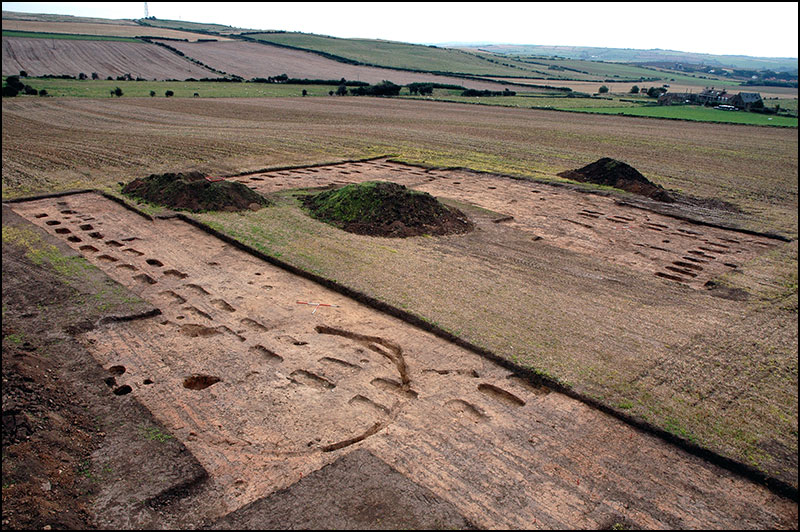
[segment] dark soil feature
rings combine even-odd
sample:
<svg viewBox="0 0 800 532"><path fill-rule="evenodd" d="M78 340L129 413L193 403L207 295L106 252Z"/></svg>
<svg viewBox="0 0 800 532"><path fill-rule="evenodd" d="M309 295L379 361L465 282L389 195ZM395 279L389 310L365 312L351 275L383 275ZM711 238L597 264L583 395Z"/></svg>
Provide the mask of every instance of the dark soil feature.
<svg viewBox="0 0 800 532"><path fill-rule="evenodd" d="M241 529L282 530L398 530L476 530L475 526L451 503L442 499L426 488L414 482L365 449L358 449L339 458L334 462L310 474L294 484L232 512L207 528L229 530Z"/></svg>
<svg viewBox="0 0 800 532"><path fill-rule="evenodd" d="M670 203L675 201L674 197L662 187L651 182L637 170L624 162L605 157L576 170L567 170L556 175L576 181L608 186L645 196L655 200Z"/></svg>
<svg viewBox="0 0 800 532"><path fill-rule="evenodd" d="M194 212L207 211L240 211L250 209L254 210L269 205L268 200L243 184L232 181L209 181L201 172L188 172L186 173L175 173L153 174L145 178L137 178L126 185L121 191L126 195L177 210L186 210Z"/></svg>
<svg viewBox="0 0 800 532"><path fill-rule="evenodd" d="M440 235L466 233L473 229L473 224L461 211L443 204L428 193L411 190L404 186L395 183L382 181L369 181L322 192L303 198L304 206L317 218L349 232L370 236L389 237L406 237L424 235Z"/></svg>
<svg viewBox="0 0 800 532"><path fill-rule="evenodd" d="M186 378L183 383L183 386L188 389L195 390L202 390L222 380L218 377L201 374L197 374Z"/></svg>

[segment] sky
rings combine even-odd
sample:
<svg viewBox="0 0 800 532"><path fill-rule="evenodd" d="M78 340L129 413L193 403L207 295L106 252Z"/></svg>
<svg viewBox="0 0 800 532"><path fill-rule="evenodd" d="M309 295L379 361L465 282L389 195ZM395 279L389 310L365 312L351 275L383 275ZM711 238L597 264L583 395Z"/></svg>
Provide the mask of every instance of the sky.
<svg viewBox="0 0 800 532"><path fill-rule="evenodd" d="M296 31L348 38L381 39L421 44L466 43L525 44L673 50L721 55L746 55L760 57L798 57L798 2L554 2L423 2L147 2L149 14L158 18L221 24L250 29ZM145 2L2 2L2 10L122 19L143 18Z"/></svg>

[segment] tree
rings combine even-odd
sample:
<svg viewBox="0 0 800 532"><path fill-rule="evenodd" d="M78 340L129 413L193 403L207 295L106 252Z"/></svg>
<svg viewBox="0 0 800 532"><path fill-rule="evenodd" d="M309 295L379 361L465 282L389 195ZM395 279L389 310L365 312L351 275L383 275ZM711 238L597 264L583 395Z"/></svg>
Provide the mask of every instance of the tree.
<svg viewBox="0 0 800 532"><path fill-rule="evenodd" d="M157 93L153 90L152 89L149 93L151 97L154 97L156 94Z"/></svg>
<svg viewBox="0 0 800 532"><path fill-rule="evenodd" d="M5 97L14 97L18 95L19 91L16 87L9 85L4 85L2 88L2 96Z"/></svg>
<svg viewBox="0 0 800 532"><path fill-rule="evenodd" d="M26 71L25 70L21 70L19 73L19 77L27 77L28 75Z"/></svg>
<svg viewBox="0 0 800 532"><path fill-rule="evenodd" d="M334 91L332 90L331 89L328 93L330 97L331 96L334 95Z"/></svg>
<svg viewBox="0 0 800 532"><path fill-rule="evenodd" d="M662 94L666 93L667 91L668 90L662 87L650 87L647 92L647 95L652 98L657 98Z"/></svg>
<svg viewBox="0 0 800 532"><path fill-rule="evenodd" d="M45 89L41 89L40 91L39 89L38 95L43 97L48 95L47 90Z"/></svg>
<svg viewBox="0 0 800 532"><path fill-rule="evenodd" d="M337 89L336 94L340 96L343 96L347 94L347 87L343 82Z"/></svg>
<svg viewBox="0 0 800 532"><path fill-rule="evenodd" d="M79 80L84 80L88 79L88 77L85 73L81 72L78 77Z"/></svg>
<svg viewBox="0 0 800 532"><path fill-rule="evenodd" d="M20 92L24 89L24 84L19 80L19 76L8 76L6 80L6 86L10 87L16 90L16 92L13 96Z"/></svg>
<svg viewBox="0 0 800 532"><path fill-rule="evenodd" d="M640 88L636 85L632 86L629 92L632 94L637 94L640 92Z"/></svg>
<svg viewBox="0 0 800 532"><path fill-rule="evenodd" d="M606 86L604 85L600 87L598 91L599 93L604 94L609 92L609 88Z"/></svg>
<svg viewBox="0 0 800 532"><path fill-rule="evenodd" d="M121 97L123 94L123 92L121 88L120 87L116 87L113 92L114 95L118 97Z"/></svg>
<svg viewBox="0 0 800 532"><path fill-rule="evenodd" d="M98 80L99 78L99 76L97 72L93 72L91 75L92 80Z"/></svg>
<svg viewBox="0 0 800 532"><path fill-rule="evenodd" d="M165 96L168 97L172 97L174 94L175 93L171 90L167 90L165 93Z"/></svg>
<svg viewBox="0 0 800 532"><path fill-rule="evenodd" d="M303 89L302 92L302 96L304 97L308 95L306 94L308 94L306 89Z"/></svg>

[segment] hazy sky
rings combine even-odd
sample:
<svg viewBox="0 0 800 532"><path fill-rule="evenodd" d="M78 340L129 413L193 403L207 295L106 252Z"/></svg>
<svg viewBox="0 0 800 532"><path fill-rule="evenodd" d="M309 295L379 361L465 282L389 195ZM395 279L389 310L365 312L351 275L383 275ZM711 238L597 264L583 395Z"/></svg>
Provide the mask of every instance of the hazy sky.
<svg viewBox="0 0 800 532"><path fill-rule="evenodd" d="M551 3L528 2L518 3L491 2L437 3L260 2L252 3L226 2L148 2L149 14L158 18L223 24L242 28L298 31L350 38L376 38L414 43L431 44L453 42L588 46L647 49L656 48L691 52L769 57L798 57L798 2L711 2L645 2ZM3 10L112 18L143 18L144 2L62 2L58 3L2 2Z"/></svg>

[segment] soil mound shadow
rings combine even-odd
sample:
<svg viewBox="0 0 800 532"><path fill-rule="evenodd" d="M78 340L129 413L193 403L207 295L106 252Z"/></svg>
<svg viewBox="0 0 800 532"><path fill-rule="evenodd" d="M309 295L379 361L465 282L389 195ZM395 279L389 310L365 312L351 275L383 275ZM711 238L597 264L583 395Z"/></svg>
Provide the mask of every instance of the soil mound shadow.
<svg viewBox="0 0 800 532"><path fill-rule="evenodd" d="M370 236L391 237L407 237L425 234L434 235L456 234L469 232L473 227L472 222L459 210L445 205L429 194L424 192L414 191L396 183L380 181L371 181L362 183L347 185L338 189L324 191L304 198L303 202L305 206L316 218L349 232Z"/></svg>
<svg viewBox="0 0 800 532"><path fill-rule="evenodd" d="M121 191L126 195L177 210L186 210L194 212L207 211L240 211L248 209L255 210L270 203L265 198L241 183L223 180L211 182L201 172L178 173L152 174L145 178L137 178L126 185Z"/></svg>
<svg viewBox="0 0 800 532"><path fill-rule="evenodd" d="M476 529L453 504L439 497L427 488L416 483L364 449L358 449L317 470L290 486L238 509L210 525L208 529L237 530L399 530L451 530Z"/></svg>
<svg viewBox="0 0 800 532"><path fill-rule="evenodd" d="M674 202L675 198L662 187L651 182L638 171L626 163L610 158L604 157L595 162L576 170L567 170L556 175L576 181L608 186L624 190L636 194L645 196L655 200L670 203Z"/></svg>

